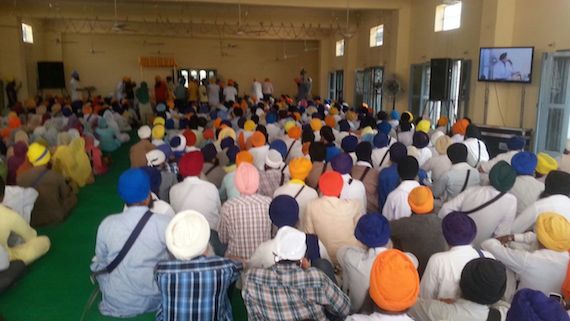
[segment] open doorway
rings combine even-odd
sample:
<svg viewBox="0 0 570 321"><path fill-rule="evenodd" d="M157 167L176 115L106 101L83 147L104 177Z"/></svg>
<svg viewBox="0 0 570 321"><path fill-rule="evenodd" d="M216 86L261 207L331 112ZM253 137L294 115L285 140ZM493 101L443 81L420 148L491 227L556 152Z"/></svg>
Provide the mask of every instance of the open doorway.
<svg viewBox="0 0 570 321"><path fill-rule="evenodd" d="M375 113L382 110L382 95L383 73L383 67L371 67L363 70L357 70L355 77L355 87L354 106L357 107L364 103L366 103Z"/></svg>

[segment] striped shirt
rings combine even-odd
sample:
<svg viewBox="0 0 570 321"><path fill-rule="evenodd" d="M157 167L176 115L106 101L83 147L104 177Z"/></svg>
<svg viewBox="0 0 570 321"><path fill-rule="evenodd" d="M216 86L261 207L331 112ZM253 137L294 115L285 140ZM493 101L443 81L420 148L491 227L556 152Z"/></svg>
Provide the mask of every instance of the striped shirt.
<svg viewBox="0 0 570 321"><path fill-rule="evenodd" d="M251 256L259 245L271 238L271 223L268 212L271 198L257 194L242 196L229 200L222 206L218 230L220 241L224 244L229 244L225 256L234 256L247 259Z"/></svg>
<svg viewBox="0 0 570 321"><path fill-rule="evenodd" d="M327 320L327 314L337 316L339 320L344 318L348 315L350 307L349 298L326 275L316 268L309 268L305 270L293 263L279 263L267 269L251 269L246 275L242 294L248 313L248 320L253 321L262 320L267 321L280 320L294 321L309 320Z"/></svg>
<svg viewBox="0 0 570 321"><path fill-rule="evenodd" d="M184 321L188 320L199 321L209 321L213 320L228 321L233 320L232 313L232 308L229 298L228 289L238 279L243 268L242 263L215 256L207 257L201 256L189 261L163 261L157 265L155 277L161 293L161 304L157 313L156 321Z"/></svg>

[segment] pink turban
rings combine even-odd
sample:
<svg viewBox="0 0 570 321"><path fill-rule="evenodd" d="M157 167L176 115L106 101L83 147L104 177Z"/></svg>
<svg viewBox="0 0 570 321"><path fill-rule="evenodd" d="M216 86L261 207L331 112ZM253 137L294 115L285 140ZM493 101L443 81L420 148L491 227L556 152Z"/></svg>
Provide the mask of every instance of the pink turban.
<svg viewBox="0 0 570 321"><path fill-rule="evenodd" d="M243 163L238 166L234 179L234 182L237 189L242 195L251 195L256 193L259 187L259 183L260 177L257 169L251 164L247 163Z"/></svg>

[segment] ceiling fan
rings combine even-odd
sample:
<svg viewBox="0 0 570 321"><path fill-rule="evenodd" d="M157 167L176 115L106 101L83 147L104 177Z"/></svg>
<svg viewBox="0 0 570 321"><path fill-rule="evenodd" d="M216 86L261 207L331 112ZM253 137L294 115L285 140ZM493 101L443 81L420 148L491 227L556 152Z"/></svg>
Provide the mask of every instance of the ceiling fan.
<svg viewBox="0 0 570 321"><path fill-rule="evenodd" d="M136 30L129 29L127 24L123 22L119 22L118 17L117 0L114 0L114 20L113 24L111 28L112 31L117 33L122 32L133 32Z"/></svg>
<svg viewBox="0 0 570 321"><path fill-rule="evenodd" d="M300 56L297 54L290 55L292 54L287 54L285 43L284 41L283 43L283 47L282 56L280 56L276 57L275 61L282 61L287 60L291 58L295 58L298 57Z"/></svg>
<svg viewBox="0 0 570 321"><path fill-rule="evenodd" d="M261 29L255 29L251 28L249 24L245 22L245 25L242 24L241 17L242 17L241 10L241 1L238 1L238 22L236 30L236 35L240 36L244 36L250 34L258 34L266 32L267 31L263 28L263 24L261 21L260 24ZM247 10L244 14L244 16L248 16Z"/></svg>

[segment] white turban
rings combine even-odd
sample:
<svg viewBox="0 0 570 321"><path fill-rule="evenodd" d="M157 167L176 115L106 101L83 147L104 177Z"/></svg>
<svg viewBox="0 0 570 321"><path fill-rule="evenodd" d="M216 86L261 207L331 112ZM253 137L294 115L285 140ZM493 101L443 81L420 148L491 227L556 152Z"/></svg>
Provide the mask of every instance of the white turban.
<svg viewBox="0 0 570 321"><path fill-rule="evenodd" d="M304 257L307 249L306 242L306 234L292 227L284 226L278 230L275 239L273 252L275 256L275 262L287 260L292 261L299 261Z"/></svg>
<svg viewBox="0 0 570 321"><path fill-rule="evenodd" d="M208 247L210 236L210 227L207 221L202 214L192 210L187 210L176 214L167 227L166 232L166 241L168 249L178 260L190 260L204 253Z"/></svg>

